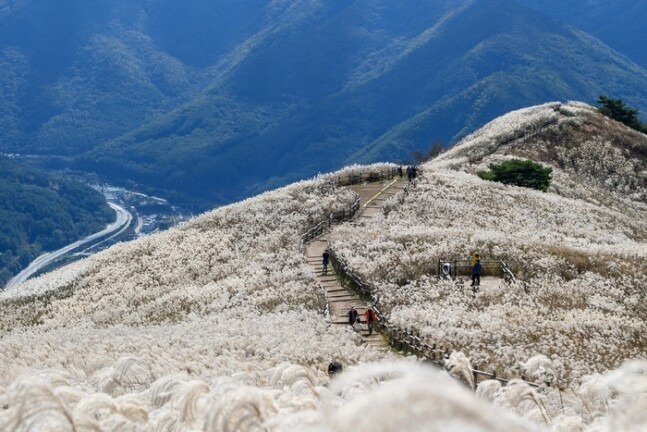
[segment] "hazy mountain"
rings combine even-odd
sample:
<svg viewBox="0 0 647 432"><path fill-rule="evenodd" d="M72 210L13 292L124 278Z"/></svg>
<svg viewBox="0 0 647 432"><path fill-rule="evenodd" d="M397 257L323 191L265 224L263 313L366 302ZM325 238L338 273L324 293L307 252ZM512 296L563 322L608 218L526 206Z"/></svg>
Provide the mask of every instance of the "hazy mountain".
<svg viewBox="0 0 647 432"><path fill-rule="evenodd" d="M76 167L100 172L114 182L133 182L181 202L198 202L208 205L235 200L267 188L356 161L407 159L412 148L425 148L433 140L454 141L498 115L518 107L553 100L579 99L592 101L601 93L620 97L644 112L647 108L647 72L593 38L509 0L455 0L446 2L377 0L336 1L194 0L181 4L158 0L115 1L89 5L78 0L43 2L26 0L0 6L0 103L3 129L2 148L18 152L78 155Z"/></svg>
<svg viewBox="0 0 647 432"><path fill-rule="evenodd" d="M517 0L547 15L573 25L595 36L615 50L626 55L633 61L645 68L647 67L647 52L644 47L647 39L647 27L644 22L647 15L647 2L643 1L621 0L610 1L606 0Z"/></svg>
<svg viewBox="0 0 647 432"><path fill-rule="evenodd" d="M55 0L51 1L22 1L13 8L0 13L0 64L0 87L5 89L0 96L0 106L11 115L4 120L11 132L0 138L3 146L14 151L39 153L76 154L135 127L171 106L174 98L189 88L190 74L182 63L159 50L148 35L138 30L140 9L129 7L126 1L108 2L85 2L77 0Z"/></svg>
<svg viewBox="0 0 647 432"><path fill-rule="evenodd" d="M114 213L106 204L100 193L78 182L58 176L54 176L23 165L0 155L0 289L10 277L26 267L29 262L44 251L50 251L66 245L84 236L102 229L110 220L114 219Z"/></svg>

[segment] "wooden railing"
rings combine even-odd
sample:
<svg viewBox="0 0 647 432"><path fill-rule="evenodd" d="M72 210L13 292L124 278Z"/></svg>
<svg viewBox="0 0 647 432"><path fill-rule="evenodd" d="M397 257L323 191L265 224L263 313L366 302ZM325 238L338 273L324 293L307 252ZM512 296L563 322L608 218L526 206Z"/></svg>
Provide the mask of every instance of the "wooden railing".
<svg viewBox="0 0 647 432"><path fill-rule="evenodd" d="M473 265L471 260L458 260L438 259L437 276L446 277L450 276L453 280L459 276L470 276L472 271ZM510 282L515 282L516 278L505 262L502 260L480 260L482 268L482 275L487 276L499 276Z"/></svg>
<svg viewBox="0 0 647 432"><path fill-rule="evenodd" d="M526 124L523 128L519 128L508 134L501 136L493 143L493 147L485 153L471 156L470 161L474 163L482 159L488 155L494 153L501 147L517 141L521 141L525 142L532 137L540 133L559 122L559 118L548 118ZM558 106L554 111L563 113Z"/></svg>
<svg viewBox="0 0 647 432"><path fill-rule="evenodd" d="M471 260L458 260L438 259L437 275L442 278L447 278L456 279L459 275L469 277L473 266ZM516 283L517 279L505 261L501 260L480 260L482 268L482 276L500 276L507 282L511 284Z"/></svg>
<svg viewBox="0 0 647 432"><path fill-rule="evenodd" d="M501 138L498 142L498 146L506 145L514 141L520 140L527 141L531 137L541 132L550 126L558 123L558 118L553 118L540 121L541 122L532 123L521 129Z"/></svg>
<svg viewBox="0 0 647 432"><path fill-rule="evenodd" d="M364 182L375 182L387 179L390 179L399 175L399 170L395 167L372 170L368 170L363 172L355 173L340 174L334 178L338 186L345 186L363 183Z"/></svg>
<svg viewBox="0 0 647 432"><path fill-rule="evenodd" d="M451 356L451 349L434 343L427 342L412 330L408 329L403 329L389 322L389 318L383 310L380 304L375 287L363 281L359 275L355 272L331 249L330 254L330 261L342 283L348 288L354 291L361 297L371 302L379 320L377 326L380 332L388 337L390 343L395 349L413 354L439 366L444 368L446 360ZM484 378L497 380L505 386L510 380L499 377L496 371L490 372L483 371L477 367L471 369L474 387ZM521 376L520 380L533 387L539 387L536 383L525 381Z"/></svg>
<svg viewBox="0 0 647 432"><path fill-rule="evenodd" d="M348 220L352 218L360 208L360 200L359 196L348 208L338 211L331 212L327 219L321 221L301 235L302 244L304 244L324 233L332 224Z"/></svg>
<svg viewBox="0 0 647 432"><path fill-rule="evenodd" d="M317 223L300 236L302 245L321 235L334 224L352 219L361 206L359 196L349 207L341 210L330 212L328 218ZM366 182L379 181L392 178L399 175L399 168L392 167L372 170L364 172L348 174L342 174L334 178L338 186L344 186Z"/></svg>

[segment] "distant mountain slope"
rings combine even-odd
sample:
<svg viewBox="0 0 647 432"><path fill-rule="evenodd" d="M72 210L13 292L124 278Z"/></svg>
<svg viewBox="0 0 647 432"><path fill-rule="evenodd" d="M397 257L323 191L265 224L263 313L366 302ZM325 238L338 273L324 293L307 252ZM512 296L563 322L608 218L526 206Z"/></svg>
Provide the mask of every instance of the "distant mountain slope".
<svg viewBox="0 0 647 432"><path fill-rule="evenodd" d="M47 174L0 156L0 289L10 278L28 265L30 261L45 251L51 251L74 241L88 234L101 230L110 220L114 219L114 213L106 204L101 194L86 186L71 180Z"/></svg>
<svg viewBox="0 0 647 432"><path fill-rule="evenodd" d="M197 80L185 65L158 49L149 35L142 30L141 10L125 1L90 3L79 0L53 0L49 2L26 0L4 9L0 16L0 107L10 106L12 116L5 120L12 125L11 134L0 136L0 146L11 151L47 154L76 154L135 127L173 105L175 98L191 88L191 82Z"/></svg>
<svg viewBox="0 0 647 432"><path fill-rule="evenodd" d="M594 99L601 93L624 94L637 106L647 106L647 72L581 32L574 31L509 1L489 2L478 1L456 4L441 15L426 14L424 23L414 20L408 32L393 36L376 46L367 44L375 40L359 32L365 17L350 8L325 7L329 14L318 13L289 28L289 35L274 34L271 43L260 43L217 85L206 94L153 123L93 151L84 163L108 174L118 173L152 185L157 169L165 180L157 184L166 189L181 189L186 195L227 201L352 161L407 160L411 148L424 147L434 139L453 141L501 113L521 106L556 99ZM341 26L350 35L342 42L331 44ZM345 43L360 48L353 51L339 51ZM176 164L191 168L190 180Z"/></svg>
<svg viewBox="0 0 647 432"><path fill-rule="evenodd" d="M520 2L545 14L577 27L598 38L615 50L627 56L642 67L647 69L647 52L645 48L645 40L647 40L647 27L644 22L647 15L647 1L617 0L612 1L598 0L518 0Z"/></svg>
<svg viewBox="0 0 647 432"><path fill-rule="evenodd" d="M569 28L511 0L453 0L448 2L377 0L332 1L194 0L180 6L164 0L119 0L93 7L79 0L27 1L5 3L0 14L0 122L5 132L0 139L0 148L23 153L79 155L75 168L97 171L111 180L147 188L177 201L209 206L224 203L352 162L407 159L413 148L424 148L433 140L455 141L493 118L512 109L552 100L593 100L603 92L647 111L647 72L584 33Z"/></svg>

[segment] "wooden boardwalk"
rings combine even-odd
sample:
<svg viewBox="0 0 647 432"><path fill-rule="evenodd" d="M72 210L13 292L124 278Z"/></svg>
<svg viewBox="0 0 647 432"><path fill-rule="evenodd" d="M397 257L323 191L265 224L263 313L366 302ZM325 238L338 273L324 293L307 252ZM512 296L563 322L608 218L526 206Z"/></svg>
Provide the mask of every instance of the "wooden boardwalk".
<svg viewBox="0 0 647 432"><path fill-rule="evenodd" d="M341 285L336 276L331 266L328 267L328 273L323 275L322 255L328 244L330 233L325 233L305 245L305 253L307 261L311 265L317 276L318 281L325 291L328 304L330 322L339 325L349 325L347 313L352 305L359 313L365 328L363 314L370 305L362 300L355 294ZM359 221L369 219L380 213L385 200L402 190L406 184L406 180L396 179L372 183L348 186L360 195L361 208L354 219ZM388 349L387 341L378 333L374 332L370 337L366 328L360 332L365 345L379 349Z"/></svg>

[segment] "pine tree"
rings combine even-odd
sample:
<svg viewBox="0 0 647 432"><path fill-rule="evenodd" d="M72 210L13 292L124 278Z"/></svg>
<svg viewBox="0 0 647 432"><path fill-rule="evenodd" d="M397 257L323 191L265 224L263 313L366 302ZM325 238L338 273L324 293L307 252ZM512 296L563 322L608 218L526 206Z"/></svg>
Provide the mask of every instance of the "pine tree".
<svg viewBox="0 0 647 432"><path fill-rule="evenodd" d="M647 133L647 125L641 122L638 117L638 110L628 106L620 99L613 99L603 95L600 95L597 101L602 106L598 108L599 112L630 127L643 133Z"/></svg>
<svg viewBox="0 0 647 432"><path fill-rule="evenodd" d="M482 171L478 173L479 177L491 181L495 181L507 184L512 184L518 186L532 188L546 192L551 181L552 168L541 166L543 165L527 160L513 159L499 164L490 164L490 171Z"/></svg>

